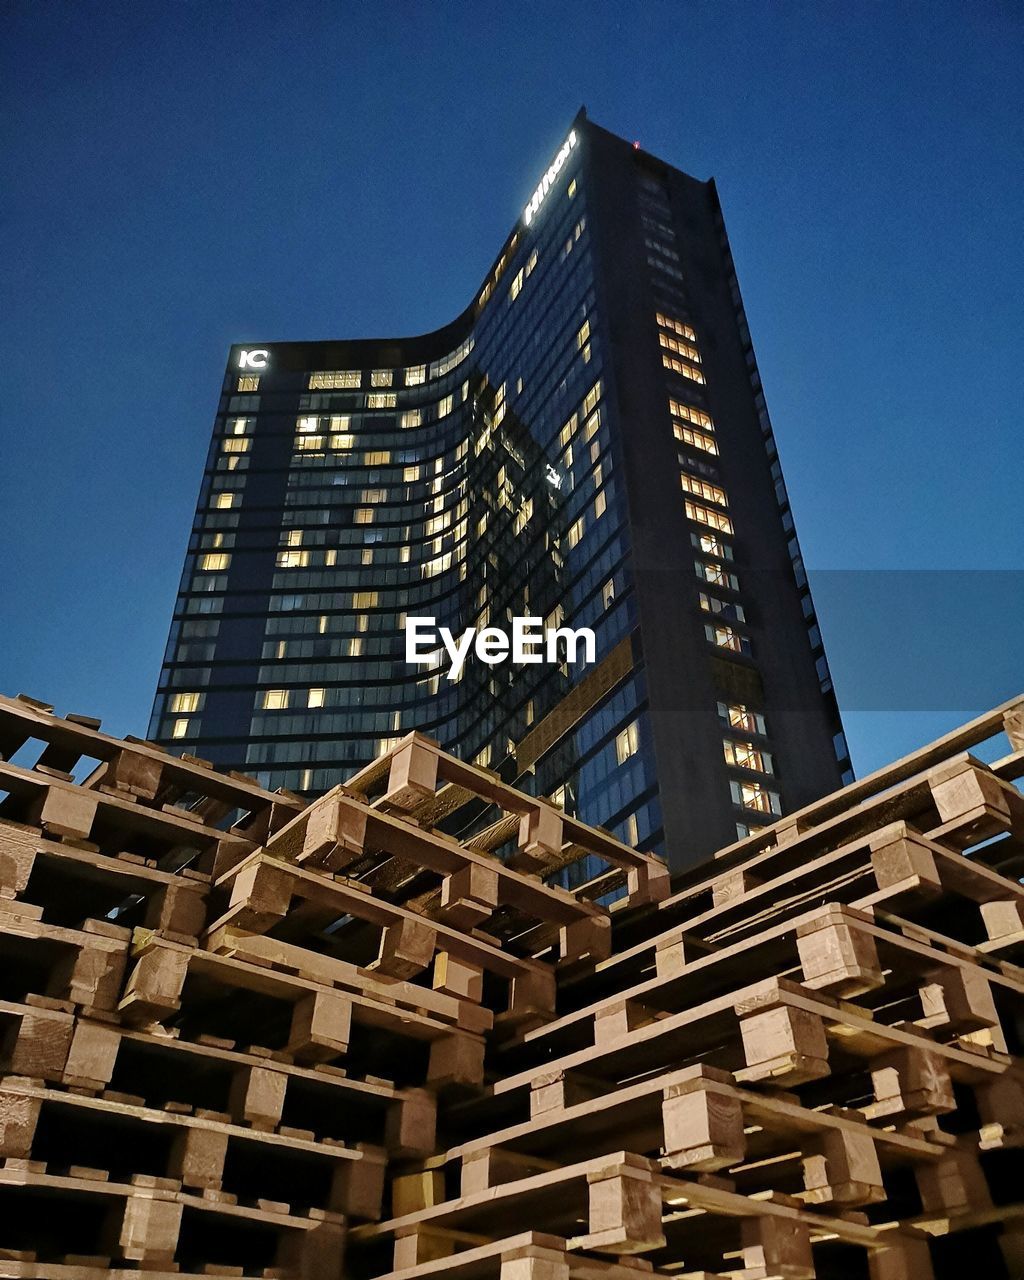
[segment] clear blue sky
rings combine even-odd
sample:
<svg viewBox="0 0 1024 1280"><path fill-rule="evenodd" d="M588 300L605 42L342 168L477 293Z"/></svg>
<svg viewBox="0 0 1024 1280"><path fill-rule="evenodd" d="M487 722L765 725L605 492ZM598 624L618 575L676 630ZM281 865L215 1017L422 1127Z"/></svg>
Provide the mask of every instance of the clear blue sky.
<svg viewBox="0 0 1024 1280"><path fill-rule="evenodd" d="M1006 625L1006 610L1024 612L1024 514L1020 402L1024 9L1019 3L623 3L303 3L8 0L0 33L0 229L6 261L0 322L3 557L0 691L29 693L102 719L111 731L144 733L229 343L410 333L437 327L466 305L581 102L593 119L701 178L716 176L807 562L814 570L993 570L965 605L959 591L973 574L928 574L921 600L892 574L824 574L818 597L858 771L865 772L1024 686L1020 627ZM977 643L999 670L981 679L973 662ZM904 697L901 665L914 670L919 688Z"/></svg>

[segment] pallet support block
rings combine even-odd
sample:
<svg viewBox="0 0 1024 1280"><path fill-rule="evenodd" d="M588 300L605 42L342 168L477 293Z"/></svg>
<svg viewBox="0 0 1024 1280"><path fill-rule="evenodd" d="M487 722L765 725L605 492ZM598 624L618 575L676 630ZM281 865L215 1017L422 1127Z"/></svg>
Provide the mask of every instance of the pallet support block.
<svg viewBox="0 0 1024 1280"><path fill-rule="evenodd" d="M815 1273L808 1225L797 1219L773 1215L745 1218L741 1224L742 1253L744 1266L753 1275L761 1275L786 1280L814 1280Z"/></svg>
<svg viewBox="0 0 1024 1280"><path fill-rule="evenodd" d="M277 1265L296 1280L337 1280L344 1275L345 1227L336 1215L329 1215L332 1220L317 1221L307 1229L282 1232L277 1252Z"/></svg>
<svg viewBox="0 0 1024 1280"><path fill-rule="evenodd" d="M432 980L432 986L435 991L475 1003L482 1002L484 977L482 968L455 957L448 951L439 951L435 956Z"/></svg>
<svg viewBox="0 0 1024 1280"><path fill-rule="evenodd" d="M870 1280L935 1280L929 1243L926 1237L893 1232L885 1245L868 1251L868 1270Z"/></svg>
<svg viewBox="0 0 1024 1280"><path fill-rule="evenodd" d="M570 1268L564 1252L537 1246L531 1245L502 1256L499 1276L499 1280L570 1280Z"/></svg>
<svg viewBox="0 0 1024 1280"><path fill-rule="evenodd" d="M791 1085L825 1076L829 1073L827 1041L822 1020L818 1015L786 1003L785 993L773 982L766 985L763 992L737 1007L746 1066L745 1077L759 1081L773 1080Z"/></svg>
<svg viewBox="0 0 1024 1280"><path fill-rule="evenodd" d="M298 1061L310 1063L326 1062L344 1054L348 1048L351 1030L352 1010L351 1001L341 994L330 990L316 990L300 999L294 1007L287 1049Z"/></svg>
<svg viewBox="0 0 1024 1280"><path fill-rule="evenodd" d="M433 963L437 940L437 932L427 921L419 921L404 917L387 926L382 932L378 957L369 967L370 970L398 980L405 980L416 976Z"/></svg>
<svg viewBox="0 0 1024 1280"><path fill-rule="evenodd" d="M217 1189L221 1186L228 1146L228 1136L224 1132L191 1126L176 1136L172 1148L167 1176L180 1180L185 1187L200 1189Z"/></svg>
<svg viewBox="0 0 1024 1280"><path fill-rule="evenodd" d="M478 1085L483 1083L485 1043L482 1038L464 1033L453 1033L436 1038L430 1046L427 1082L430 1087L436 1088L452 1085Z"/></svg>
<svg viewBox="0 0 1024 1280"><path fill-rule="evenodd" d="M36 830L11 823L1 823L0 828L0 897L12 898L24 891L28 885L35 861L40 835Z"/></svg>
<svg viewBox="0 0 1024 1280"><path fill-rule="evenodd" d="M800 1198L810 1204L834 1204L840 1207L864 1205L884 1201L886 1194L875 1141L869 1132L860 1133L844 1129L825 1130L811 1145L811 1149L803 1158L804 1193Z"/></svg>
<svg viewBox="0 0 1024 1280"><path fill-rule="evenodd" d="M945 1113L955 1109L955 1100L948 1070L941 1056L923 1045L901 1047L872 1061L870 1070L876 1101L868 1110L872 1118L889 1115L925 1116Z"/></svg>
<svg viewBox="0 0 1024 1280"><path fill-rule="evenodd" d="M665 1238L662 1228L662 1202L661 1187L654 1177L657 1167L653 1162L637 1156L627 1155L615 1164L587 1175L589 1194L589 1232L578 1240L580 1247L602 1253L629 1254L646 1252L664 1246Z"/></svg>
<svg viewBox="0 0 1024 1280"><path fill-rule="evenodd" d="M839 908L829 908L817 919L800 927L797 932L797 946L802 969L802 984L812 990L822 990L838 997L849 998L880 987L884 981L874 937L857 927L857 923Z"/></svg>
<svg viewBox="0 0 1024 1280"><path fill-rule="evenodd" d="M361 1145L361 1159L339 1162L332 1177L329 1207L347 1217L375 1221L381 1216L385 1177L386 1162L383 1151Z"/></svg>
<svg viewBox="0 0 1024 1280"><path fill-rule="evenodd" d="M119 1005L122 1014L131 1021L161 1020L175 1014L180 1008L182 992L187 974L190 950L161 938L153 938L141 950L129 975L124 996Z"/></svg>
<svg viewBox="0 0 1024 1280"><path fill-rule="evenodd" d="M396 1159L412 1159L429 1155L434 1151L436 1138L437 1106L436 1095L425 1089L411 1089L390 1105L387 1116L385 1130L385 1143L389 1156Z"/></svg>
<svg viewBox="0 0 1024 1280"><path fill-rule="evenodd" d="M414 810L427 798L433 796L437 789L438 779L438 755L432 747L414 739L397 749L391 758L387 789L383 799L390 807L408 811Z"/></svg>
<svg viewBox="0 0 1024 1280"><path fill-rule="evenodd" d="M0 1159L25 1159L29 1157L42 1101L37 1097L31 1097L10 1088L0 1088ZM15 1085L16 1080L7 1082Z"/></svg>
<svg viewBox="0 0 1024 1280"><path fill-rule="evenodd" d="M18 1020L8 1028L0 1058L6 1073L59 1082L65 1070L74 1027L73 1016L61 1010L28 1005Z"/></svg>
<svg viewBox="0 0 1024 1280"><path fill-rule="evenodd" d="M870 841L870 858L877 886L881 890L912 890L930 897L939 895L942 890L942 883L933 851L901 823L877 833Z"/></svg>
<svg viewBox="0 0 1024 1280"><path fill-rule="evenodd" d="M288 1077L282 1072L265 1066L242 1066L233 1074L229 1094L229 1109L234 1122L247 1124L259 1130L272 1131L281 1121L285 1099Z"/></svg>
<svg viewBox="0 0 1024 1280"><path fill-rule="evenodd" d="M743 1160L746 1149L742 1109L739 1099L710 1089L707 1083L718 1078L730 1079L726 1074L700 1068L698 1078L670 1086L663 1091L662 1112L664 1131L664 1156L661 1162L668 1168L698 1171L711 1171L739 1163Z"/></svg>
<svg viewBox="0 0 1024 1280"><path fill-rule="evenodd" d="M499 882L497 870L475 862L470 862L443 878L441 888L441 917L448 926L463 930L474 928L490 918L499 906Z"/></svg>

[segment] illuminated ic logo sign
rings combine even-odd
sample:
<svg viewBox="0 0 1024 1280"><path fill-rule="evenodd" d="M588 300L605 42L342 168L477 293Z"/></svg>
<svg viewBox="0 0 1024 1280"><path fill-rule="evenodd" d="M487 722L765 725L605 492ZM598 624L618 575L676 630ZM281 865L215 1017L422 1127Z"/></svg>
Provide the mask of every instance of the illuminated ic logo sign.
<svg viewBox="0 0 1024 1280"><path fill-rule="evenodd" d="M238 355L238 369L263 369L267 367L269 356L269 349L256 349L248 350L242 349Z"/></svg>
<svg viewBox="0 0 1024 1280"><path fill-rule="evenodd" d="M528 204L524 210L523 217L524 224L529 226L564 164L570 152L576 146L577 136L574 129L568 136L541 181Z"/></svg>

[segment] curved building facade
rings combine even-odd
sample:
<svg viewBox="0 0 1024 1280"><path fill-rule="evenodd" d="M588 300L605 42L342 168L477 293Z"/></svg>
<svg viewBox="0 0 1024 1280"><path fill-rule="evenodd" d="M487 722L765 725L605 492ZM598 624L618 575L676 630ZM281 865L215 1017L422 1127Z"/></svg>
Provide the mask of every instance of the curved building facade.
<svg viewBox="0 0 1024 1280"><path fill-rule="evenodd" d="M334 785L412 729L682 867L840 784L849 764L713 183L694 181L579 116L469 308L445 328L415 338L266 344L231 349L150 733L167 747L257 775L264 784L316 795ZM430 617L454 634L532 616L552 627L591 628L597 640L594 660L492 665L470 657L456 681L443 648L428 666L405 662L405 625L412 617Z"/></svg>

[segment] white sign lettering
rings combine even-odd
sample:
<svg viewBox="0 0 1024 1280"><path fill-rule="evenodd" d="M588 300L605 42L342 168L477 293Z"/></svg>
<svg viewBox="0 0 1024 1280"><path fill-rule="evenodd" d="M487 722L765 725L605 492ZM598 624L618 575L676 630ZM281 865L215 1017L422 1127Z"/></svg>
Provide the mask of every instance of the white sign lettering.
<svg viewBox="0 0 1024 1280"><path fill-rule="evenodd" d="M262 369L267 367L270 352L266 349L257 349L247 350L243 349L238 354L238 368L243 369Z"/></svg>
<svg viewBox="0 0 1024 1280"><path fill-rule="evenodd" d="M574 129L568 136L541 181L524 211L523 220L527 227L532 222L533 218L558 175L571 151L576 146L577 136Z"/></svg>
<svg viewBox="0 0 1024 1280"><path fill-rule="evenodd" d="M434 666L447 654L451 664L447 676L450 682L460 678L471 647L480 661L492 666L509 659L516 665L546 663L550 664L575 663L581 643L584 663L593 663L596 658L596 636L591 628L544 628L540 617L515 617L511 636L500 628L467 629L457 639L449 628L438 626L434 617L408 617L405 624L405 662L411 665Z"/></svg>

